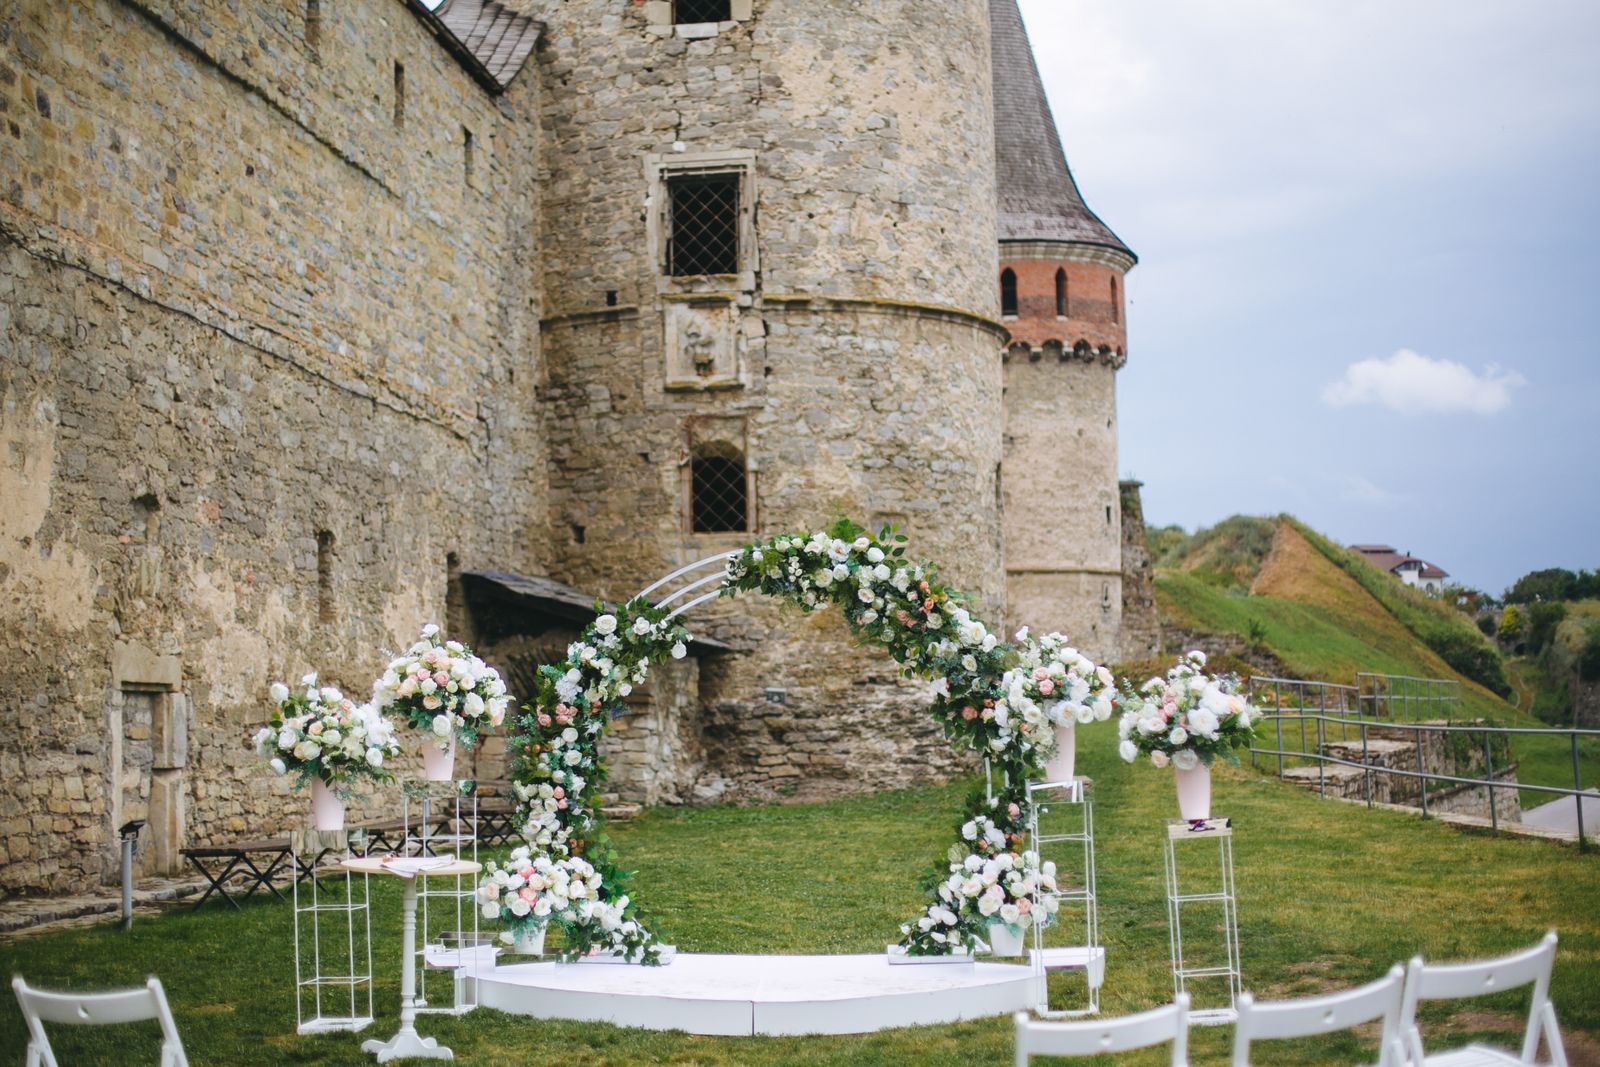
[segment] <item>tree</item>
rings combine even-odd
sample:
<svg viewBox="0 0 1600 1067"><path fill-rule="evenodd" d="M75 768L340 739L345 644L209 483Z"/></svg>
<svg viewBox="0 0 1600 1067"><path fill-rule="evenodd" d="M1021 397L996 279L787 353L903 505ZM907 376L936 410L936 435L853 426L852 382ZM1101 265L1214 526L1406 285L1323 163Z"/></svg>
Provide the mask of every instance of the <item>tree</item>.
<svg viewBox="0 0 1600 1067"><path fill-rule="evenodd" d="M1492 638L1496 635L1497 629L1496 617L1491 613L1486 613L1477 618L1476 623L1480 631L1486 636Z"/></svg>
<svg viewBox="0 0 1600 1067"><path fill-rule="evenodd" d="M1506 593L1504 599L1509 604L1523 604L1539 601L1558 601L1572 599L1574 595L1573 590L1579 578L1572 571L1561 568L1548 568L1531 572L1518 579Z"/></svg>
<svg viewBox="0 0 1600 1067"><path fill-rule="evenodd" d="M1528 605L1526 616L1527 646L1535 656L1543 651L1553 638L1557 628L1569 613L1566 604L1558 602L1545 602L1541 601Z"/></svg>
<svg viewBox="0 0 1600 1067"><path fill-rule="evenodd" d="M1600 598L1600 572L1584 570L1578 570L1571 595L1573 599L1589 599Z"/></svg>
<svg viewBox="0 0 1600 1067"><path fill-rule="evenodd" d="M1522 613L1515 604L1508 604L1502 613L1499 621L1498 630L1499 636L1502 641L1513 645L1521 641L1524 634L1524 619Z"/></svg>
<svg viewBox="0 0 1600 1067"><path fill-rule="evenodd" d="M1587 681L1600 680L1600 620L1592 620L1585 625L1584 638L1577 661L1577 667L1580 677Z"/></svg>

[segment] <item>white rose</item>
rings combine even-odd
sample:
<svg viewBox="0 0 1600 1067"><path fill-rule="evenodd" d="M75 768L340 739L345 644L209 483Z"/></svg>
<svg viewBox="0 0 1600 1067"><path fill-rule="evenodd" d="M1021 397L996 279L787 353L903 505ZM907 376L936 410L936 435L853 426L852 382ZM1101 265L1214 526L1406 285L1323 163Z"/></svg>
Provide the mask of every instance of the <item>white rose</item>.
<svg viewBox="0 0 1600 1067"><path fill-rule="evenodd" d="M449 716L445 714L440 714L433 717L432 730L434 734L440 737L447 737L451 731L451 721Z"/></svg>
<svg viewBox="0 0 1600 1067"><path fill-rule="evenodd" d="M565 753L563 758L567 766L574 766L581 762L583 756L581 751L577 749L568 749Z"/></svg>
<svg viewBox="0 0 1600 1067"><path fill-rule="evenodd" d="M286 685L280 682L274 682L269 688L269 697L275 703L281 704L287 700L289 695L289 691Z"/></svg>
<svg viewBox="0 0 1600 1067"><path fill-rule="evenodd" d="M475 692L470 692L466 697L464 703L465 714L469 717L481 717L484 713L486 705L482 697Z"/></svg>
<svg viewBox="0 0 1600 1067"><path fill-rule="evenodd" d="M868 561L874 564L881 563L884 558L884 554L880 548L874 546L867 549L867 557Z"/></svg>
<svg viewBox="0 0 1600 1067"><path fill-rule="evenodd" d="M1001 921L1007 925L1015 925L1020 918L1020 909L1013 903L1005 903L997 910Z"/></svg>
<svg viewBox="0 0 1600 1067"><path fill-rule="evenodd" d="M382 767L384 756L382 749L375 747L368 747L365 753L367 763L374 767Z"/></svg>
<svg viewBox="0 0 1600 1067"><path fill-rule="evenodd" d="M653 625L648 618L641 616L635 620L632 629L633 633L638 636L644 636L650 634L653 628Z"/></svg>
<svg viewBox="0 0 1600 1067"><path fill-rule="evenodd" d="M278 734L278 748L288 750L294 748L296 741L296 735L292 730L285 728Z"/></svg>
<svg viewBox="0 0 1600 1067"><path fill-rule="evenodd" d="M285 774L287 769L285 762L281 758L275 757L269 762L271 767L274 772L280 775Z"/></svg>
<svg viewBox="0 0 1600 1067"><path fill-rule="evenodd" d="M595 620L594 627L596 632L603 636L608 636L615 632L617 625L617 620L614 615L608 614L602 614Z"/></svg>
<svg viewBox="0 0 1600 1067"><path fill-rule="evenodd" d="M1191 749L1182 749L1172 755L1172 763L1177 769L1186 771L1194 769L1200 762L1199 756Z"/></svg>
<svg viewBox="0 0 1600 1067"><path fill-rule="evenodd" d="M1168 739L1170 743L1176 746L1181 746L1185 744L1189 738L1188 732L1181 726L1175 726L1170 733Z"/></svg>
<svg viewBox="0 0 1600 1067"><path fill-rule="evenodd" d="M687 652L685 642L679 641L672 645L671 654L674 659L681 659L685 657Z"/></svg>
<svg viewBox="0 0 1600 1067"><path fill-rule="evenodd" d="M1118 752L1121 758L1126 762L1132 763L1137 758L1138 752L1138 748L1132 740L1125 739L1119 743Z"/></svg>
<svg viewBox="0 0 1600 1067"><path fill-rule="evenodd" d="M317 676L316 672L310 672L303 676L301 680L301 684L310 687L315 687L317 680Z"/></svg>
<svg viewBox="0 0 1600 1067"><path fill-rule="evenodd" d="M833 578L839 581L843 581L847 579L849 575L849 570L847 564L839 563L834 566L832 572Z"/></svg>

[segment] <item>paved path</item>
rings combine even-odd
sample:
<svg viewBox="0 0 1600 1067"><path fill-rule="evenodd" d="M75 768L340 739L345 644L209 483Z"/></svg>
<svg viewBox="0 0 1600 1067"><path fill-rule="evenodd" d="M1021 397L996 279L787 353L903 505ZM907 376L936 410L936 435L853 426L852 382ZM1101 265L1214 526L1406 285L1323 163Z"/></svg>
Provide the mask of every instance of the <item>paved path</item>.
<svg viewBox="0 0 1600 1067"><path fill-rule="evenodd" d="M1578 797L1562 796L1555 801L1522 811L1522 823L1571 832L1577 832ZM1581 798L1585 836L1600 834L1600 790L1589 790Z"/></svg>

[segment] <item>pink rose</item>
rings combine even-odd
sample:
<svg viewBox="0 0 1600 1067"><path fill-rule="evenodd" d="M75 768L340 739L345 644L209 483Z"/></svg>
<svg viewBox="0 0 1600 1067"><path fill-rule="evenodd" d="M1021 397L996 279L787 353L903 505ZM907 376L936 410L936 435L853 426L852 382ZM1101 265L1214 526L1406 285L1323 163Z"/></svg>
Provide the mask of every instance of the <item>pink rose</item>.
<svg viewBox="0 0 1600 1067"><path fill-rule="evenodd" d="M1055 683L1050 678L1046 678L1038 682L1038 688L1041 695L1047 696L1051 694L1055 687Z"/></svg>
<svg viewBox="0 0 1600 1067"><path fill-rule="evenodd" d="M319 735L323 732L324 728L323 724L320 722L316 722L311 725L308 731L311 735Z"/></svg>
<svg viewBox="0 0 1600 1067"><path fill-rule="evenodd" d="M557 801L557 810L566 810L568 807L568 802L565 798Z"/></svg>
<svg viewBox="0 0 1600 1067"><path fill-rule="evenodd" d="M525 881L530 880L536 872L534 867L530 865L521 869L518 873Z"/></svg>
<svg viewBox="0 0 1600 1067"><path fill-rule="evenodd" d="M441 670L434 673L432 677L435 683L440 686L444 686L448 684L450 680L450 676L445 672Z"/></svg>
<svg viewBox="0 0 1600 1067"><path fill-rule="evenodd" d="M1008 805L1007 811L1010 817L1014 819L1020 817L1020 809L1018 805L1014 803Z"/></svg>
<svg viewBox="0 0 1600 1067"><path fill-rule="evenodd" d="M1029 915L1032 905L1028 898L1024 897L1018 899L1016 903L1018 910L1021 915Z"/></svg>
<svg viewBox="0 0 1600 1067"><path fill-rule="evenodd" d="M1049 677L1049 673L1048 669L1041 666L1034 669L1033 674L1033 678L1037 681L1041 681Z"/></svg>
<svg viewBox="0 0 1600 1067"><path fill-rule="evenodd" d="M973 706L967 705L962 710L962 716L964 720L971 721L977 718L977 711Z"/></svg>
<svg viewBox="0 0 1600 1067"><path fill-rule="evenodd" d="M500 890L498 883L491 881L484 886L484 895L486 899L492 901L498 899Z"/></svg>
<svg viewBox="0 0 1600 1067"><path fill-rule="evenodd" d="M518 891L518 895L526 902L531 905L537 902L538 896L537 892L530 887L525 886Z"/></svg>
<svg viewBox="0 0 1600 1067"><path fill-rule="evenodd" d="M557 799L563 798L566 794L565 793L564 787L556 786L553 790L553 796Z"/></svg>
<svg viewBox="0 0 1600 1067"><path fill-rule="evenodd" d="M548 714L542 712L538 714L537 719L539 726L544 727L549 727L553 721Z"/></svg>

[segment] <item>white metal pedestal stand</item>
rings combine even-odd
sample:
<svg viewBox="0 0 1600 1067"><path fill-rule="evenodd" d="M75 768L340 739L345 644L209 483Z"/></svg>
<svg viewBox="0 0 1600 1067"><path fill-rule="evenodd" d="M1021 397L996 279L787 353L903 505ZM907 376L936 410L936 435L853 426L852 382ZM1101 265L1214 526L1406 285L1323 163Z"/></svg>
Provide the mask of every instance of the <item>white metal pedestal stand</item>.
<svg viewBox="0 0 1600 1067"><path fill-rule="evenodd" d="M1227 1007L1204 1008L1190 1012L1190 1022L1199 1025L1214 1025L1234 1022L1237 1018L1237 1002L1242 990L1240 971L1231 823L1227 819L1213 818L1199 825L1183 820L1171 820L1166 827L1164 865L1175 995L1188 992L1187 985L1192 979L1225 978L1228 991ZM1184 905L1201 902L1217 904L1222 908L1220 921L1225 962L1219 965L1191 966L1185 952L1182 913ZM1193 842L1213 842L1218 848L1218 877L1213 891L1186 893L1181 891L1178 861L1180 845Z"/></svg>
<svg viewBox="0 0 1600 1067"><path fill-rule="evenodd" d="M1085 939L1082 945L1046 945L1048 929L1033 925L1030 958L1038 983L1036 1014L1045 1018L1079 1017L1098 1013L1100 988L1104 977L1105 952L1098 942L1098 909L1091 782L1082 776L1059 782L1027 782L1029 846L1043 863L1047 858L1057 863L1057 887L1064 886L1068 876L1060 857L1045 854L1045 845L1081 845L1082 888L1060 888L1053 894L1060 904L1079 904L1084 908ZM1086 974L1087 1000L1082 1009L1050 1009L1047 977L1055 971L1081 970ZM1080 829L1058 833L1040 833L1039 814L1057 806L1077 808L1081 816ZM1035 898L1036 906L1043 897L1043 890Z"/></svg>
<svg viewBox="0 0 1600 1067"><path fill-rule="evenodd" d="M416 937L417 881L431 876L448 877L477 874L482 868L479 864L457 861L404 879L402 939L402 966L400 1028L389 1041L371 1040L362 1043L363 1051L374 1053L379 1063L403 1057L413 1057L452 1060L454 1055L450 1049L439 1045L435 1039L422 1037L415 1029L416 1008ZM345 860L340 866L353 873L400 875L375 858Z"/></svg>
<svg viewBox="0 0 1600 1067"><path fill-rule="evenodd" d="M476 879L458 876L449 881L436 877L416 889L420 905L418 958L421 964L416 993L416 1013L462 1015L476 1008L476 983L469 978L470 966L484 950L480 946L479 911L475 901ZM431 856L447 852L461 860L477 863L477 797L471 779L448 782L406 782L402 789L403 853L415 856ZM451 971L451 995L447 1003L435 1005L429 1002L427 983L429 973L438 970ZM445 926L435 931L434 920L442 916Z"/></svg>
<svg viewBox="0 0 1600 1067"><path fill-rule="evenodd" d="M296 989L297 1031L300 1035L343 1031L358 1032L373 1022L370 915L367 878L347 871L335 874L315 872L316 859L332 848L348 855L348 841L343 832L296 831L291 834L292 892ZM309 903L301 898L302 862L311 869ZM347 1009L345 1014L326 1014L324 994L331 991L341 993L330 1007ZM325 916L336 929L328 951L324 953L323 930ZM343 891L324 892L320 879L343 880ZM302 938L309 933L308 952L302 953ZM335 973L325 973L324 968L331 967ZM353 893L358 884L362 893Z"/></svg>

